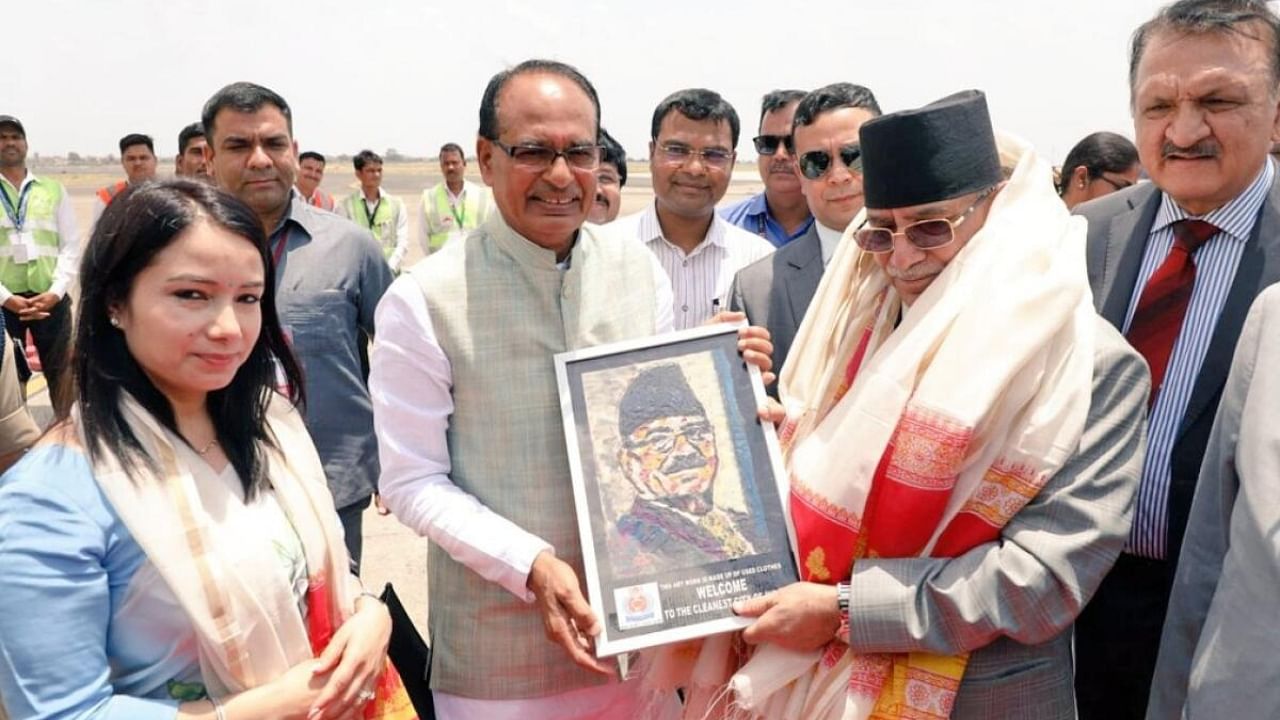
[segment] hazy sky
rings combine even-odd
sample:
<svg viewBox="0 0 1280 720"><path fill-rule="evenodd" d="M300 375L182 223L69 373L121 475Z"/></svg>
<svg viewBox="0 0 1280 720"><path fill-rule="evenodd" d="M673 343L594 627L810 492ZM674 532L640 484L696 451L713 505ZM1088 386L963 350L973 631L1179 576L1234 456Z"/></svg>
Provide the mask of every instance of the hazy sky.
<svg viewBox="0 0 1280 720"><path fill-rule="evenodd" d="M753 0L525 0L218 0L10 0L4 9L6 70L0 74L0 113L15 114L25 123L33 153L114 154L119 136L136 131L154 135L159 155L173 155L179 128L198 118L203 103L218 87L235 80L257 81L281 93L292 106L299 146L333 154L392 148L411 155L432 155L445 140L473 148L479 99L490 75L531 56L551 57L576 65L594 82L602 99L603 122L635 158L645 156L652 108L671 90L701 85L716 90L736 106L744 124L738 151L749 159L762 93L781 86L807 89L842 80L871 87L885 111L913 107L966 87L986 90L996 125L1026 137L1057 164L1080 137L1101 128L1132 136L1126 82L1128 36L1163 3L1156 0L875 0L760 2Z"/></svg>

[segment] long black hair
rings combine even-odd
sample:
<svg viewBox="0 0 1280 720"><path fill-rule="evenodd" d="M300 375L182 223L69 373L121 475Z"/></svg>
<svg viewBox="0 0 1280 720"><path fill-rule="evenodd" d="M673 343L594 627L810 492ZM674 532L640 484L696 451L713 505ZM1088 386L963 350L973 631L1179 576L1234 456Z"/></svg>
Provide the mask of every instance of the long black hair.
<svg viewBox="0 0 1280 720"><path fill-rule="evenodd" d="M1091 181L1103 176L1105 172L1125 173L1139 163L1139 156L1135 144L1123 136L1112 132L1101 131L1090 134L1078 142L1069 152L1061 168L1058 191L1060 195L1065 195L1076 168L1083 166L1086 170L1088 179Z"/></svg>
<svg viewBox="0 0 1280 720"><path fill-rule="evenodd" d="M126 303L136 276L185 230L200 222L208 222L241 237L254 246L261 258L265 282L260 304L262 330L247 359L226 387L208 393L207 406L218 441L241 479L247 498L267 484L265 448L276 446L266 424L267 408L275 388L277 360L288 382L291 402L301 406L304 396L301 370L283 334L275 306L274 269L265 234L254 212L236 198L203 183L182 179L141 184L118 195L103 213L84 252L80 268L81 290L72 362L83 427L90 455L95 460L108 450L127 468L139 461L154 466L121 412L121 392L128 392L162 425L178 435L172 404L143 371L127 347L123 333L110 325L110 308Z"/></svg>

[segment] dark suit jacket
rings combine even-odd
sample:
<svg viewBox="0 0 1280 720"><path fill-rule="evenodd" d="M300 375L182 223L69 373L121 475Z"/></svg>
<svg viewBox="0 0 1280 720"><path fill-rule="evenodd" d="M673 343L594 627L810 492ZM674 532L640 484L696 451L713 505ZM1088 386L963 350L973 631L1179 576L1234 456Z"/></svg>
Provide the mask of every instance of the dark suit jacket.
<svg viewBox="0 0 1280 720"><path fill-rule="evenodd" d="M729 309L746 313L750 324L767 327L771 335L774 349L772 357L774 371L780 373L802 319L813 297L824 270L821 254L821 247L815 221L803 235L784 246L774 253L741 269L735 277L730 290ZM775 397L777 383L768 389Z"/></svg>
<svg viewBox="0 0 1280 720"><path fill-rule="evenodd" d="M1167 558L1178 557L1203 456L1242 325L1254 298L1267 286L1280 280L1280 174L1276 178L1255 224L1220 315L1171 452ZM1078 206L1074 211L1088 220L1087 266L1096 309L1117 328L1121 328L1135 287L1150 228L1160 205L1161 194L1153 183L1144 183Z"/></svg>

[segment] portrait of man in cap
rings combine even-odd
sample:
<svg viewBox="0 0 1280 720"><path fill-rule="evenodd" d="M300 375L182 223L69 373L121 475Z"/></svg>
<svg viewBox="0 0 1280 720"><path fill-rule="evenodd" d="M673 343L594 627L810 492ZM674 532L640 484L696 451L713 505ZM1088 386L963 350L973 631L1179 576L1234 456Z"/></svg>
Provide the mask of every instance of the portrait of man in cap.
<svg viewBox="0 0 1280 720"><path fill-rule="evenodd" d="M619 576L632 576L658 570L690 567L757 554L763 544L756 540L746 513L732 506L740 503L725 500L741 494L741 487L726 487L738 475L729 438L718 437L716 425L725 423L724 404L717 387L703 388L701 400L680 364L670 361L646 366L627 381L616 406L617 438L615 472L600 472L600 494L609 519L608 550L613 570Z"/></svg>

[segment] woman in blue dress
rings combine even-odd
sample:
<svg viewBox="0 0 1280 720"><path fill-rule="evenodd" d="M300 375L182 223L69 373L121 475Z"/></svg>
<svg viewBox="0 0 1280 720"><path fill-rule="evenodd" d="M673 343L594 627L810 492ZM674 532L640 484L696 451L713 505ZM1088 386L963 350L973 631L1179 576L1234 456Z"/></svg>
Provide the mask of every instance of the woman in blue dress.
<svg viewBox="0 0 1280 720"><path fill-rule="evenodd" d="M251 720L257 718L362 718L373 697L383 695L390 618L377 598L365 597L348 568L341 532L318 458L294 405L301 403L301 374L282 333L273 302L272 265L263 231L249 207L203 183L172 181L143 185L117 198L105 212L84 252L74 356L75 405L0 482L0 699L12 719L78 718Z"/></svg>

